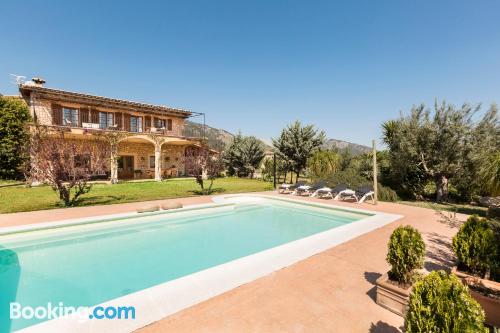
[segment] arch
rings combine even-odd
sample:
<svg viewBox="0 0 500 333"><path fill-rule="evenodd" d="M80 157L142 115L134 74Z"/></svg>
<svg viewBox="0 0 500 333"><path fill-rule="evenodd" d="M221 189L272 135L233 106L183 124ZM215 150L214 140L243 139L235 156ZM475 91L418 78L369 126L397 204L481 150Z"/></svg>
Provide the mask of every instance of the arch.
<svg viewBox="0 0 500 333"><path fill-rule="evenodd" d="M157 144L155 141L146 135L142 135L138 134L140 135L136 135L128 136L124 137L118 140L118 143L125 142L123 141L135 142L139 142L144 141L153 144L153 146L156 146Z"/></svg>

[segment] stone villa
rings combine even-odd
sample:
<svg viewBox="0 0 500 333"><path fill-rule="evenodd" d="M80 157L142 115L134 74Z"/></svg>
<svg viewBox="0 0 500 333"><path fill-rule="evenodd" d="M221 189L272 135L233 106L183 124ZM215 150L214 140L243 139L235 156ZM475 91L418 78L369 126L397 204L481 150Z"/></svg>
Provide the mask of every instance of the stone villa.
<svg viewBox="0 0 500 333"><path fill-rule="evenodd" d="M163 178L183 176L189 174L185 167L183 158L189 148L199 146L203 136L202 130L188 130L185 126L185 120L194 115L190 111L164 106L147 104L54 89L45 87L44 80L36 78L30 81L19 85L20 94L28 104L32 118L38 124L67 131L65 137L76 140L86 138L97 131L112 131L123 134L111 154L109 169L106 173L100 176L115 182L119 179L130 179L153 178L158 181Z"/></svg>

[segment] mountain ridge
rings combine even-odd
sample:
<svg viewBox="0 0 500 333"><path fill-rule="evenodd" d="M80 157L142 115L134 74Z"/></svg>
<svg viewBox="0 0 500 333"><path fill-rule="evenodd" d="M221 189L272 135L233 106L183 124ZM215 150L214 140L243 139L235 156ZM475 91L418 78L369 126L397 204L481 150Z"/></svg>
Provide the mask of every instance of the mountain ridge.
<svg viewBox="0 0 500 333"><path fill-rule="evenodd" d="M371 151L371 148L367 146L343 140L328 138L321 148L328 149L349 150L351 153L356 155L366 153ZM234 137L234 134L223 129L219 129L208 125L206 125L206 135L210 146L215 147L220 147L220 142L224 143L226 146L230 144ZM201 133L203 125L199 123L188 121L186 121L186 127L188 131ZM266 143L263 139L259 139L265 146L267 150L272 150L272 146Z"/></svg>

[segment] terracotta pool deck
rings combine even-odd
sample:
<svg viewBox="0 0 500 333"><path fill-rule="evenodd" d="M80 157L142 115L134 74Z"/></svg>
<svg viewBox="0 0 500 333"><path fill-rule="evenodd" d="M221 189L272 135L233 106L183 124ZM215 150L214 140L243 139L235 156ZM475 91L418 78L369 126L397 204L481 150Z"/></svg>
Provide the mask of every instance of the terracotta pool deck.
<svg viewBox="0 0 500 333"><path fill-rule="evenodd" d="M427 245L425 268L429 270L442 268L447 270L452 263L450 244L451 238L456 232L455 228L443 222L433 210L399 204L382 202L375 206L370 203L360 204L318 199L287 196L296 200L315 201L338 206L344 206L404 215L402 219L283 269L163 319L139 330L141 333L164 332L390 332L400 332L404 319L376 305L374 299L375 293L374 282L379 276L387 271L389 267L385 260L388 237L397 226L404 224L412 225L422 232ZM169 201L181 202L185 205L211 202L210 196L186 198L102 206L73 208L10 214L0 214L0 226L10 226L132 211L152 204ZM462 221L466 215L457 215ZM271 192L265 192L274 195L278 194Z"/></svg>

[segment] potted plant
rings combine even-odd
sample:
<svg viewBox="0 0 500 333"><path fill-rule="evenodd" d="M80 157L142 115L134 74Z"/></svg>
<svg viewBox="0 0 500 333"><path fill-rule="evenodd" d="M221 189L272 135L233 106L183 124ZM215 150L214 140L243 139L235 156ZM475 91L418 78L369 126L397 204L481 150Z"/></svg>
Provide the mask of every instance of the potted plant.
<svg viewBox="0 0 500 333"><path fill-rule="evenodd" d="M388 252L386 260L391 266L391 270L387 273L381 276L376 282L376 303L393 312L402 316L404 315L407 309L409 296L412 284L418 275L417 270L423 268L425 252L425 244L419 231L409 225L407 226L401 226L395 229L390 238L388 245Z"/></svg>
<svg viewBox="0 0 500 333"><path fill-rule="evenodd" d="M475 300L481 304L486 314L486 322L490 325L500 327L500 229L495 224L495 222L476 216L471 216L462 226L453 239L452 246L457 258L457 266L453 267L452 272L464 282L469 288L470 293Z"/></svg>
<svg viewBox="0 0 500 333"><path fill-rule="evenodd" d="M405 317L405 333L411 333L434 332L487 333L488 329L484 325L484 312L479 304L470 295L467 287L454 275L449 275L445 272L441 270L432 272L424 278L414 284L409 301L409 307Z"/></svg>

